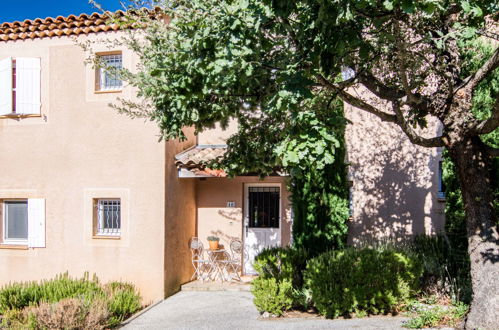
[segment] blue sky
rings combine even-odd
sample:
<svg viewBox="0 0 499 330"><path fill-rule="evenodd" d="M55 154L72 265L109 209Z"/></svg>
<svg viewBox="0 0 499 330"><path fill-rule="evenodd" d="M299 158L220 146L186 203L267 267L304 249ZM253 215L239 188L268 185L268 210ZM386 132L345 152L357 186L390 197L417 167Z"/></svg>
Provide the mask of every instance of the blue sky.
<svg viewBox="0 0 499 330"><path fill-rule="evenodd" d="M67 16L71 14L91 13L97 11L93 5L89 4L88 0L1 0L0 18L0 22L4 22L21 21L26 19L30 19L50 17L55 17L60 15ZM122 9L120 2L126 2L128 1L112 0L98 0L97 2L102 5L105 10L113 10Z"/></svg>

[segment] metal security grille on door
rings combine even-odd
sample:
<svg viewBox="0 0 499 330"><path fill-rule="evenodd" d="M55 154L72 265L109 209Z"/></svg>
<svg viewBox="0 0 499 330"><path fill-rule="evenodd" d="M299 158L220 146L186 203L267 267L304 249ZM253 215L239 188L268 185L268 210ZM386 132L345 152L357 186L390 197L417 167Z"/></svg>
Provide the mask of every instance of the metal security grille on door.
<svg viewBox="0 0 499 330"><path fill-rule="evenodd" d="M99 199L97 206L97 214L98 218L97 225L97 235L120 235L121 227L121 204L119 199Z"/></svg>
<svg viewBox="0 0 499 330"><path fill-rule="evenodd" d="M280 209L279 205L280 201L280 187L248 187L249 207L248 211L249 221L249 228L279 228L279 215Z"/></svg>

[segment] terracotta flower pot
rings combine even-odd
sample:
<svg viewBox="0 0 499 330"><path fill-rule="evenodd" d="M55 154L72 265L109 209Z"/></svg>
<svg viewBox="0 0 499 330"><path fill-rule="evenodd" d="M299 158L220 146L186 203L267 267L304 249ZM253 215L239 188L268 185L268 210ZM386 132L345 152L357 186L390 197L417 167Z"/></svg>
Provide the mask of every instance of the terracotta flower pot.
<svg viewBox="0 0 499 330"><path fill-rule="evenodd" d="M209 241L209 245L211 250L217 250L219 247L219 241Z"/></svg>

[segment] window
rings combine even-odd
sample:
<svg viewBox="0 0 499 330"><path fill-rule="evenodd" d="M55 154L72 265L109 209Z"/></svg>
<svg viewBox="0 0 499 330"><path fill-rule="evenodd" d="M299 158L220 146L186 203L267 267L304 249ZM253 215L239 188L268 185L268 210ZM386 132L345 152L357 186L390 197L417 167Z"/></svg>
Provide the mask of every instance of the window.
<svg viewBox="0 0 499 330"><path fill-rule="evenodd" d="M280 214L280 187L248 187L249 201L249 227L254 228L279 228Z"/></svg>
<svg viewBox="0 0 499 330"><path fill-rule="evenodd" d="M439 161L438 168L438 198L441 199L445 199L445 185L443 181L443 162L441 161Z"/></svg>
<svg viewBox="0 0 499 330"><path fill-rule="evenodd" d="M1 201L3 205L2 209L3 215L2 230L3 234L2 240L2 244L13 245L26 245L30 247L45 247L45 199L10 199Z"/></svg>
<svg viewBox="0 0 499 330"><path fill-rule="evenodd" d="M0 60L0 115L39 115L41 107L40 94L41 78L40 74L41 70L40 62L40 58L9 58L11 57Z"/></svg>
<svg viewBox="0 0 499 330"><path fill-rule="evenodd" d="M121 232L121 203L120 199L96 199L95 202L96 211L95 214L95 235L100 236L120 236Z"/></svg>
<svg viewBox="0 0 499 330"><path fill-rule="evenodd" d="M98 54L102 65L102 67L97 69L96 74L96 91L118 91L122 89L122 81L119 76L119 72L122 68L122 54L119 52L113 52L115 53Z"/></svg>
<svg viewBox="0 0 499 330"><path fill-rule="evenodd" d="M4 201L4 226L5 230L4 237L4 243L27 244L28 238L28 204L27 200L18 200L14 201Z"/></svg>

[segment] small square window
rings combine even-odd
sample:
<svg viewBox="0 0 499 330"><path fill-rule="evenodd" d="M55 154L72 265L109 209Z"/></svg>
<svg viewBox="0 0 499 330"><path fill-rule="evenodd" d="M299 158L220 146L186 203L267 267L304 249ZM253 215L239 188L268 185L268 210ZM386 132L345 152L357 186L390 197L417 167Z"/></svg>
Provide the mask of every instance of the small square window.
<svg viewBox="0 0 499 330"><path fill-rule="evenodd" d="M109 54L98 54L102 67L96 69L96 91L118 91L122 89L123 84L118 72L122 69L122 53L113 53Z"/></svg>
<svg viewBox="0 0 499 330"><path fill-rule="evenodd" d="M96 199L95 202L94 224L95 228L95 236L120 236L121 232L121 203L120 199Z"/></svg>
<svg viewBox="0 0 499 330"><path fill-rule="evenodd" d="M27 244L28 238L28 200L10 200L8 201L3 201L4 208L3 209L4 219L3 227L4 231L3 244Z"/></svg>

